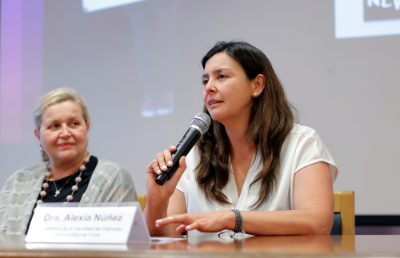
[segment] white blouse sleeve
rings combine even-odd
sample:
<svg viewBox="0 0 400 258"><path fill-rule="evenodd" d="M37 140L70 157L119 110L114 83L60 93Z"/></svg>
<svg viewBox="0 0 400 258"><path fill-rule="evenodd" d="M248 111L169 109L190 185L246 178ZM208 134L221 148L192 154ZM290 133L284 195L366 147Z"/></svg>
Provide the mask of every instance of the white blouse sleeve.
<svg viewBox="0 0 400 258"><path fill-rule="evenodd" d="M325 162L329 164L333 183L335 181L338 173L337 167L331 155L319 136L316 131L310 128L306 128L310 130L305 131L307 132L302 132L302 136L298 138L297 148L296 149L294 159L294 173L307 166L319 162Z"/></svg>
<svg viewBox="0 0 400 258"><path fill-rule="evenodd" d="M194 176L195 172L196 171L194 171L197 165L198 157L195 156L198 155L197 148L198 147L194 147L188 154L186 157L186 163L187 167L179 181L176 187L179 191L180 191L185 194L186 200L189 193L190 183L190 176Z"/></svg>

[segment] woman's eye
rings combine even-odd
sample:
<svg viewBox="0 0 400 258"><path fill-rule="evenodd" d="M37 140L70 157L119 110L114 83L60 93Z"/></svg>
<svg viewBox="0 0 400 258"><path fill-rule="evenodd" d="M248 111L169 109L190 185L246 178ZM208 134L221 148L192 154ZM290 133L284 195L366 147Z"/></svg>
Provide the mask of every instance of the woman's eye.
<svg viewBox="0 0 400 258"><path fill-rule="evenodd" d="M59 127L59 125L57 124L54 124L50 125L50 127L51 128L55 129Z"/></svg>
<svg viewBox="0 0 400 258"><path fill-rule="evenodd" d="M202 82L203 85L206 85L208 83L208 79L203 79Z"/></svg>
<svg viewBox="0 0 400 258"><path fill-rule="evenodd" d="M220 74L219 77L221 79L226 78L226 75L224 74Z"/></svg>
<svg viewBox="0 0 400 258"><path fill-rule="evenodd" d="M80 123L76 121L72 123L74 126L78 126L79 124Z"/></svg>

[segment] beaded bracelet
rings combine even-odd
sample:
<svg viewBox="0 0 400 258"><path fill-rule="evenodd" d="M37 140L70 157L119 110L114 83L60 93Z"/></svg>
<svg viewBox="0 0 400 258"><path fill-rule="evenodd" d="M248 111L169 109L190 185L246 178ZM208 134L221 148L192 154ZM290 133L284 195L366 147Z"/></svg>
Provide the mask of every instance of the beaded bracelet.
<svg viewBox="0 0 400 258"><path fill-rule="evenodd" d="M235 214L236 218L236 222L234 232L236 233L243 232L243 217L242 213L238 210L236 209L232 209L232 210Z"/></svg>

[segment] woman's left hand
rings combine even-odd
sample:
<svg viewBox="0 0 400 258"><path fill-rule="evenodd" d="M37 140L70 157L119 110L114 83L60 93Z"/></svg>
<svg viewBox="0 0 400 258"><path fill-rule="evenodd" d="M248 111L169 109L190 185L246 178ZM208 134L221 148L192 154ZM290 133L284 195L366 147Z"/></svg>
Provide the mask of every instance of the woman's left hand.
<svg viewBox="0 0 400 258"><path fill-rule="evenodd" d="M177 233L182 233L186 231L197 230L204 232L218 232L227 229L234 230L236 219L234 212L230 210L221 210L216 212L196 213L190 213L175 215L166 218L160 219L156 221L156 227L160 228L173 223L182 224L176 228Z"/></svg>

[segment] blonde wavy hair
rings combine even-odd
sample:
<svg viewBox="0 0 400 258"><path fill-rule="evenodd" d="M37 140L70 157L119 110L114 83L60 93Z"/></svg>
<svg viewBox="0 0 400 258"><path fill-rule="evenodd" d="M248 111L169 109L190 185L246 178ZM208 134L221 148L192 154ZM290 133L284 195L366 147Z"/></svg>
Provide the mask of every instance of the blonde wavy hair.
<svg viewBox="0 0 400 258"><path fill-rule="evenodd" d="M90 123L90 118L88 110L86 105L83 99L74 89L68 88L59 88L49 92L41 97L37 104L33 114L34 116L34 123L36 128L39 133L42 120L42 116L45 109L49 106L53 104L60 103L67 101L71 101L77 103L81 108L84 120L85 120L86 124ZM42 157L43 161L48 161L49 159L46 153L44 151Z"/></svg>

